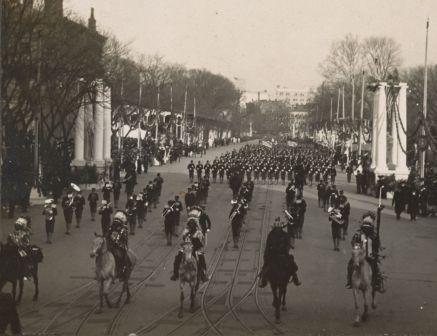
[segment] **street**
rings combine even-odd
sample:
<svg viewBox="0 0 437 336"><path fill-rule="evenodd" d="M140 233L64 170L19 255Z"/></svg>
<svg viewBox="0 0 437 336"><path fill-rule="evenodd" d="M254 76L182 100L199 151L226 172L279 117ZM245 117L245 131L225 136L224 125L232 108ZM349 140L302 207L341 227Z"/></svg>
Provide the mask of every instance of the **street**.
<svg viewBox="0 0 437 336"><path fill-rule="evenodd" d="M178 318L179 296L179 282L170 281L174 258L179 247L179 239L174 237L172 246L166 246L161 212L165 203L176 194L183 195L189 185L188 175L186 169L189 159L183 157L179 163L151 168L147 175L139 175L136 190L141 190L159 171L164 179L162 195L158 207L148 214L144 229L137 229L135 236L130 236L129 247L135 251L138 260L130 280L132 299L130 304L111 309L105 306L101 314L95 314L98 303L98 290L94 275L94 261L89 254L95 232L101 233L100 218L91 223L88 205L85 210L81 229L74 229L71 236L64 235L64 221L61 210L56 220L54 243L50 245L45 244L44 220L41 207L32 207L29 214L32 218L33 243L43 248L44 260L39 269L40 296L38 302L32 302L33 282L25 281L24 294L19 310L25 334L54 335L187 335L275 335L280 334L305 335L435 335L437 331L437 244L437 220L433 218L421 218L412 223L405 215L397 222L388 201L382 215L381 236L385 258L381 268L387 277L385 294L377 294L377 310L371 310L369 320L357 328L353 326L354 311L352 291L345 288L347 263L351 254L350 239L358 227L361 216L366 210L376 211L378 199L354 194L354 183L347 185L345 175L340 173L336 182L338 189L344 189L352 208L348 237L340 244L340 253L333 250L328 214L318 207L316 185L304 187L304 197L308 205L303 232L303 239L297 241L294 253L302 283L299 288L289 283L287 297L287 311L282 312L282 323L275 324L270 287L258 288L257 275L260 271L265 240L275 216L284 217L285 201L284 185L256 185L243 228L239 249L233 249L228 216L232 194L227 184L211 184L206 210L212 221L212 229L207 238L206 256L210 281L201 285L196 300L196 310L189 313L189 296L186 292L184 318ZM193 158L194 162L212 160L220 153L244 145L240 144L210 149L202 158ZM121 288L117 283L111 290L110 299L114 301ZM184 228L186 216L185 210L178 231ZM13 222L9 220L6 225L9 232ZM119 203L125 205L125 193ZM10 291L10 284L3 290Z"/></svg>

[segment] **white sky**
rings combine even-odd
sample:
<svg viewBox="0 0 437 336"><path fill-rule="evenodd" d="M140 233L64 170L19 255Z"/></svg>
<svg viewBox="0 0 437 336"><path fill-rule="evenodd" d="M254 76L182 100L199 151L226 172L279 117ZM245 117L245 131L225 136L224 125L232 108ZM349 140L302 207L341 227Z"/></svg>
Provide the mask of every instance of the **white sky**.
<svg viewBox="0 0 437 336"><path fill-rule="evenodd" d="M170 61L184 64L188 67L202 68L231 77L243 78L247 90L270 89L278 84L298 89L318 85L321 81L318 65L326 56L332 41L351 33L360 37L375 36L386 36L395 38L402 46L403 66L422 65L424 61L425 29L425 18L430 17L429 53L428 58L430 63L437 64L437 0L155 0L64 0L66 9L71 10L85 19L89 18L90 7L94 7L98 28L112 33L124 42L131 42L131 48L135 53L160 54Z"/></svg>

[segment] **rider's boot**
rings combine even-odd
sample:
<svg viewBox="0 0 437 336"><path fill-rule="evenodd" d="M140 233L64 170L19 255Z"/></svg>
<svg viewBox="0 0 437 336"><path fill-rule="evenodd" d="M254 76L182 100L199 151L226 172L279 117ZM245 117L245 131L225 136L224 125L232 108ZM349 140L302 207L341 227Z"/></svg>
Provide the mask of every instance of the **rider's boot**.
<svg viewBox="0 0 437 336"><path fill-rule="evenodd" d="M170 279L173 281L176 281L179 277L179 268L182 258L182 253L180 250L179 252L176 256L174 261L174 265L173 274Z"/></svg>
<svg viewBox="0 0 437 336"><path fill-rule="evenodd" d="M346 288L351 289L352 287L352 281L353 263L351 258L348 263L347 270L347 282L345 286Z"/></svg>
<svg viewBox="0 0 437 336"><path fill-rule="evenodd" d="M260 278L260 280L258 286L261 288L263 288L267 286L267 268L265 264L264 262L264 264L261 271L259 276Z"/></svg>
<svg viewBox="0 0 437 336"><path fill-rule="evenodd" d="M295 286L300 286L302 284L298 277L297 273L294 273L292 277L292 281Z"/></svg>
<svg viewBox="0 0 437 336"><path fill-rule="evenodd" d="M199 271L199 277L202 282L207 282L209 279L206 274L206 262L205 257L203 253L200 253L199 255L198 253Z"/></svg>

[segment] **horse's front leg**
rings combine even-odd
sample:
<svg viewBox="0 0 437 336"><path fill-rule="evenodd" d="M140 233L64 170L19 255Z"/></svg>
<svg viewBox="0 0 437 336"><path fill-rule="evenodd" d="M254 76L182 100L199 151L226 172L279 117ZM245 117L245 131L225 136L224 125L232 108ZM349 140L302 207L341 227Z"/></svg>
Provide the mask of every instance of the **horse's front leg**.
<svg viewBox="0 0 437 336"><path fill-rule="evenodd" d="M19 286L19 292L17 301L18 303L21 302L22 297L23 293L24 283L24 278L22 277L18 280Z"/></svg>
<svg viewBox="0 0 437 336"><path fill-rule="evenodd" d="M285 285L283 290L282 297L282 311L287 311L286 304L286 297L287 289L287 285Z"/></svg>
<svg viewBox="0 0 437 336"><path fill-rule="evenodd" d="M190 313L193 313L195 309L195 303L196 287L196 283L194 283L190 285L191 290L190 295Z"/></svg>
<svg viewBox="0 0 437 336"><path fill-rule="evenodd" d="M273 295L273 302L272 304L275 309L275 321L276 323L280 323L280 307L281 301L278 292L278 287L271 285L271 287Z"/></svg>
<svg viewBox="0 0 437 336"><path fill-rule="evenodd" d="M365 322L367 321L368 317L368 295L369 289L366 290L362 292L364 303L364 311L362 315L362 321Z"/></svg>
<svg viewBox="0 0 437 336"><path fill-rule="evenodd" d="M128 283L124 280L123 279L123 283L121 291L117 300L115 304L115 307L119 307L119 305L121 301L122 296L126 289L126 283Z"/></svg>
<svg viewBox="0 0 437 336"><path fill-rule="evenodd" d="M37 301L38 300L39 292L39 286L38 271L38 267L37 263L34 267L33 277L34 281L34 286L35 290L33 298L33 301Z"/></svg>
<svg viewBox="0 0 437 336"><path fill-rule="evenodd" d="M360 320L360 316L358 302L358 291L357 289L353 289L354 304L355 310L355 317L354 326L357 327L359 326Z"/></svg>
<svg viewBox="0 0 437 336"><path fill-rule="evenodd" d="M182 318L183 316L183 310L184 294L184 290L182 282L180 285L180 307L178 315L178 318Z"/></svg>
<svg viewBox="0 0 437 336"><path fill-rule="evenodd" d="M376 299L376 292L372 287L372 308L375 309L377 308Z"/></svg>
<svg viewBox="0 0 437 336"><path fill-rule="evenodd" d="M100 280L99 283L99 306L94 313L99 314L102 312L103 304L103 280Z"/></svg>
<svg viewBox="0 0 437 336"><path fill-rule="evenodd" d="M106 303L108 307L108 308L112 308L112 304L110 300L108 295L110 287L112 283L112 278L110 278L103 281L103 293Z"/></svg>
<svg viewBox="0 0 437 336"><path fill-rule="evenodd" d="M126 292L127 298L126 296L125 304L129 304L130 303L131 293L130 295L129 283L127 279L126 282Z"/></svg>
<svg viewBox="0 0 437 336"><path fill-rule="evenodd" d="M17 280L16 280L12 282L12 294L14 302L19 303L19 300L16 300L16 292L17 284Z"/></svg>

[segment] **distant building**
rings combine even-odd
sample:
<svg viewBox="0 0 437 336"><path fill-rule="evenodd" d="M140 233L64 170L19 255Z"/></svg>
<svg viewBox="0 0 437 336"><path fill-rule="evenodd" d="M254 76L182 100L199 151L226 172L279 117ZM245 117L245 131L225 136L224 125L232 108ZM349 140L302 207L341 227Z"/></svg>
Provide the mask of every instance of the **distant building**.
<svg viewBox="0 0 437 336"><path fill-rule="evenodd" d="M291 89L284 86L277 85L275 90L274 97L275 100L288 102L291 106L304 105L308 104L312 101L313 97L312 92L310 88L302 89Z"/></svg>

